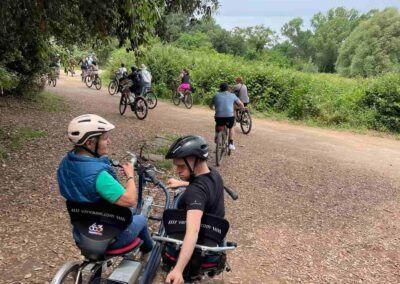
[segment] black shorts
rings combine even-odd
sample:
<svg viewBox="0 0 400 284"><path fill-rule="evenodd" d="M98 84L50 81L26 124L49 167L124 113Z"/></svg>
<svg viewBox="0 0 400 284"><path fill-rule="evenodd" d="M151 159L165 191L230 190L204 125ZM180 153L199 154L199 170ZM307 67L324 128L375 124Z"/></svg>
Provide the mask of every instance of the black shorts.
<svg viewBox="0 0 400 284"><path fill-rule="evenodd" d="M224 126L226 125L228 129L231 129L234 125L235 121L235 117L215 117L215 121L217 126Z"/></svg>

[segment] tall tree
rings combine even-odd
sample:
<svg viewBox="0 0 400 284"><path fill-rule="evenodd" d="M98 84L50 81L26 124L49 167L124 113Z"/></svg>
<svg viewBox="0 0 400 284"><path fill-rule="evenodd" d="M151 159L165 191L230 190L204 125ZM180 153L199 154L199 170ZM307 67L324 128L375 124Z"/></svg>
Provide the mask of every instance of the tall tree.
<svg viewBox="0 0 400 284"><path fill-rule="evenodd" d="M395 8L388 8L381 12L376 13L369 19L361 23L350 35L346 40L340 49L338 58L336 64L339 73L345 76L368 76L375 75L391 71L400 71L400 11Z"/></svg>
<svg viewBox="0 0 400 284"><path fill-rule="evenodd" d="M275 36L274 32L269 28L264 26L265 25L257 25L252 27L242 28L236 27L233 32L233 34L239 36L245 40L246 41L247 41L250 46L255 49L256 52L260 52L269 45L273 43L275 38L274 36Z"/></svg>
<svg viewBox="0 0 400 284"><path fill-rule="evenodd" d="M314 35L311 39L315 52L313 60L316 65L317 65L320 72L324 72L331 73L335 72L335 63L337 59L340 47L344 40L349 36L352 31L359 23L360 17L357 11L353 9L347 10L343 7L334 8L329 10L326 15L319 13L315 14L311 20L311 24L314 31Z"/></svg>
<svg viewBox="0 0 400 284"><path fill-rule="evenodd" d="M311 44L310 40L313 35L310 30L303 31L302 28L303 24L303 20L300 18L295 18L290 21L283 26L281 30L282 35L286 36L289 40L292 46L284 45L291 57L295 57L307 60L314 54L313 46Z"/></svg>

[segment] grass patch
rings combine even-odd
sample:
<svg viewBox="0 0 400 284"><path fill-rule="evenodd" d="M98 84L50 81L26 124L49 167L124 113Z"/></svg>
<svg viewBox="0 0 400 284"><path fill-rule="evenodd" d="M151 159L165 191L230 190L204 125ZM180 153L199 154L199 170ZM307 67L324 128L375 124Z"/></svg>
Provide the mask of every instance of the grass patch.
<svg viewBox="0 0 400 284"><path fill-rule="evenodd" d="M6 128L2 127L4 128L0 128L0 158L2 159L6 158L7 154L8 153L19 150L24 145L29 141L45 136L47 132L40 130L36 130L29 127L10 128Z"/></svg>
<svg viewBox="0 0 400 284"><path fill-rule="evenodd" d="M41 110L52 113L64 112L68 110L69 108L64 98L47 91L44 91L32 97L32 100Z"/></svg>
<svg viewBox="0 0 400 284"><path fill-rule="evenodd" d="M164 160L162 161L157 161L155 164L157 168L164 170L172 170L173 166L173 164L171 160Z"/></svg>

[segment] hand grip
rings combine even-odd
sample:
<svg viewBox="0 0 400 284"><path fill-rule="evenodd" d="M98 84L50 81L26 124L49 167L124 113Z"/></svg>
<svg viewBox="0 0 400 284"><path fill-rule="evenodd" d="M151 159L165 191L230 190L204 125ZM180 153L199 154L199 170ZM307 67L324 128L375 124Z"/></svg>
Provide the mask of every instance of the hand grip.
<svg viewBox="0 0 400 284"><path fill-rule="evenodd" d="M224 189L233 200L237 200L238 198L238 194L229 188L225 186L224 185Z"/></svg>
<svg viewBox="0 0 400 284"><path fill-rule="evenodd" d="M154 171L150 170L146 170L146 173L147 175L151 180L154 185L158 185L160 182L156 177Z"/></svg>

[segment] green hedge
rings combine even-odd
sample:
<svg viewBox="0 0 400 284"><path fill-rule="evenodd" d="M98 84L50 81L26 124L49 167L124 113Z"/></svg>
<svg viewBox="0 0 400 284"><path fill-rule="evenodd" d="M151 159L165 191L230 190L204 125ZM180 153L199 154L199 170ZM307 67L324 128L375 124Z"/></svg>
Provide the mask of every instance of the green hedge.
<svg viewBox="0 0 400 284"><path fill-rule="evenodd" d="M193 87L195 103L208 103L215 94L221 82L227 82L233 85L235 76L240 76L244 79L249 91L252 107L260 112L296 120L307 120L322 125L357 128L372 129L396 132L400 131L399 111L400 101L400 74L389 74L379 77L364 79L360 78L352 79L344 78L334 74L313 74L272 66L266 61L251 61L225 54L220 54L212 50L185 50L169 45L155 44L150 48L143 51L143 57L139 60L148 66L153 75L154 88L159 96L169 98L177 83L176 79L181 69L185 67L190 70L191 78L191 83ZM105 74L120 63L122 58L134 58L131 54L127 55L124 48L113 52Z"/></svg>

